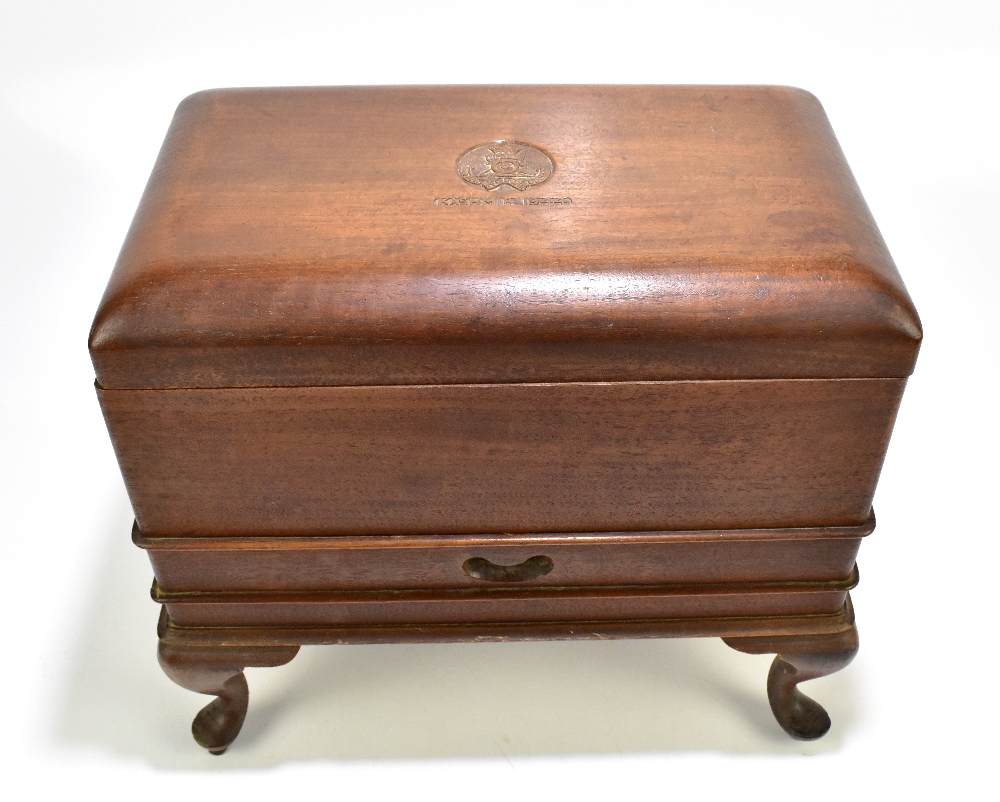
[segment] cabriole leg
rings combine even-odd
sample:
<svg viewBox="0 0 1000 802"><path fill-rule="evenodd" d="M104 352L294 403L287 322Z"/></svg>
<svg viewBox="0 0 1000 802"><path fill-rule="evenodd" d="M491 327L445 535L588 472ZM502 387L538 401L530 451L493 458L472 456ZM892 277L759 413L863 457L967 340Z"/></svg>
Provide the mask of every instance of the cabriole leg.
<svg viewBox="0 0 1000 802"><path fill-rule="evenodd" d="M242 646L199 644L194 645L173 643L161 639L158 649L159 663L168 677L183 688L217 697L197 714L192 725L192 733L197 743L216 756L224 753L240 732L246 715L248 703L248 688L243 669L249 666L277 666L289 662L298 651L298 646Z"/></svg>
<svg viewBox="0 0 1000 802"><path fill-rule="evenodd" d="M799 683L831 674L847 666L857 654L859 643L857 628L852 622L850 629L838 633L817 635L731 638L723 638L725 643L738 651L751 654L777 653L767 679L767 692L772 711L778 723L792 737L803 740L813 740L821 737L829 730L831 723L829 716L822 706L798 690Z"/></svg>

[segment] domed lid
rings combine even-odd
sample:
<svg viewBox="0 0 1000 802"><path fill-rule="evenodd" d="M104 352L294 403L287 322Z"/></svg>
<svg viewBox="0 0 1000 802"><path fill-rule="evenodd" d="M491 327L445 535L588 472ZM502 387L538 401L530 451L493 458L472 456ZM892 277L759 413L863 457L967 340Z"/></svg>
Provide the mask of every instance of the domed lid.
<svg viewBox="0 0 1000 802"><path fill-rule="evenodd" d="M808 92L778 87L465 86L214 90L191 96L177 111L94 323L90 344L99 384L107 388L144 388L907 376L913 368L921 334L919 320L819 104Z"/></svg>

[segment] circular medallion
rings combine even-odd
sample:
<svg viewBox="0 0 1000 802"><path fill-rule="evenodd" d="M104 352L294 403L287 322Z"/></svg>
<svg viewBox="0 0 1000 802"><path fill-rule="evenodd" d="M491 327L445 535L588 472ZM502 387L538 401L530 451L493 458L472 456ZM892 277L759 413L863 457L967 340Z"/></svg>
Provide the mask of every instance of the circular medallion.
<svg viewBox="0 0 1000 802"><path fill-rule="evenodd" d="M456 163L456 173L467 183L487 191L493 191L507 186L519 191L541 184L548 180L554 171L554 165L550 157L540 149L525 143L507 140L501 140L472 148L461 155Z"/></svg>

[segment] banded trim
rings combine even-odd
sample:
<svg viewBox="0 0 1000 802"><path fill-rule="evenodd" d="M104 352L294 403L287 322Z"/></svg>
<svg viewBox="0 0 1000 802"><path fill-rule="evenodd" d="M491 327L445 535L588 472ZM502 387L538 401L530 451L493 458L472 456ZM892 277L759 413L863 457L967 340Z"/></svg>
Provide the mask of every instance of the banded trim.
<svg viewBox="0 0 1000 802"><path fill-rule="evenodd" d="M678 637L767 637L834 634L851 630L856 619L849 594L840 612L791 616L762 616L604 621L538 622L513 622L482 624L373 625L346 627L181 627L172 623L165 607L161 608L158 630L160 641L183 647L357 644L424 642L459 642L663 638Z"/></svg>
<svg viewBox="0 0 1000 802"><path fill-rule="evenodd" d="M758 540L769 541L825 538L846 539L862 538L872 533L877 525L873 509L861 525L845 526L755 529L643 531L603 532L462 534L458 535L413 535L259 536L213 536L193 534L189 536L146 536L140 530L136 521L133 525L132 538L136 546L149 550L204 550L215 551L248 550L345 549L384 548L420 548L504 545L544 546L594 543L641 544L647 543L743 540Z"/></svg>

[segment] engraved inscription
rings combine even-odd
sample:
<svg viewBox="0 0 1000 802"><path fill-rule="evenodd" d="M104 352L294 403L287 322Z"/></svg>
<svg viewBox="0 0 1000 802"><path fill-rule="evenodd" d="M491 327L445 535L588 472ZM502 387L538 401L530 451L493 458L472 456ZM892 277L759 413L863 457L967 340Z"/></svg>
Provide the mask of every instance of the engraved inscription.
<svg viewBox="0 0 1000 802"><path fill-rule="evenodd" d="M456 162L456 173L467 183L487 191L495 191L503 187L510 187L520 192L549 180L554 171L554 165L550 157L538 148L525 143L507 140L501 140L475 147L462 154Z"/></svg>
<svg viewBox="0 0 1000 802"><path fill-rule="evenodd" d="M538 206L561 205L570 205L574 202L568 197L440 197L433 199L434 206Z"/></svg>

